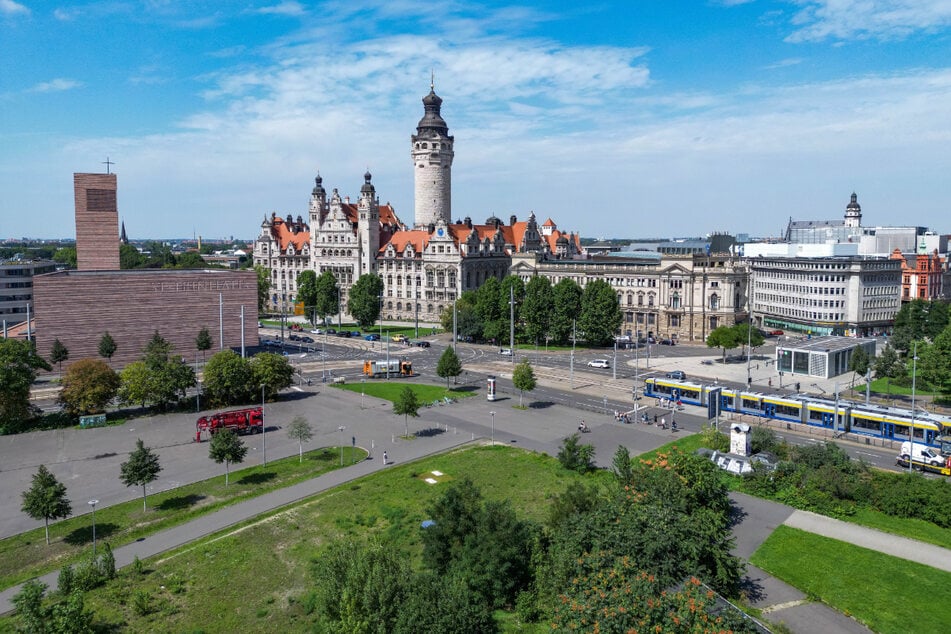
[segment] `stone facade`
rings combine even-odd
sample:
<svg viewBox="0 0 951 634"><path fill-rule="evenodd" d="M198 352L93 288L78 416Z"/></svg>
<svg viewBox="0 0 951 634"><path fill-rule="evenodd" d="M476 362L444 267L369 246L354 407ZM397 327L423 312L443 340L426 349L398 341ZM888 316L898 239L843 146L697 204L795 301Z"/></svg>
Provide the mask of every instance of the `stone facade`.
<svg viewBox="0 0 951 634"><path fill-rule="evenodd" d="M98 358L98 344L104 332L108 331L118 346L112 362L116 368L139 359L146 344L156 330L174 346L173 353L193 363L196 359L195 339L202 327L208 328L214 342L209 355L219 350L223 325L225 348L239 348L241 344L241 310L244 306L244 342L246 346L258 345L257 314L257 279L254 271L208 270L124 270L120 271L63 271L37 276L34 280L34 297L37 352L47 358L57 337L69 350L69 359ZM222 301L221 314L224 322L219 324L219 295Z"/></svg>
<svg viewBox="0 0 951 634"><path fill-rule="evenodd" d="M442 99L436 95L431 84L431 92L423 98L424 114L417 127L417 134L411 137L412 148L411 155L414 165L415 221L416 229L423 229L440 222L448 224L451 219L451 168L454 155L453 148L454 138L448 134L448 127L440 112Z"/></svg>
<svg viewBox="0 0 951 634"><path fill-rule="evenodd" d="M116 270L120 268L119 241L119 227L117 207L117 178L115 174L102 174L74 173L74 188L77 264L78 270Z"/></svg>
<svg viewBox="0 0 951 634"><path fill-rule="evenodd" d="M512 272L527 282L535 275L545 276L554 284L566 278L572 279L583 288L591 281L599 279L608 282L617 294L623 317L622 334L633 336L638 332L645 336L683 341L704 341L711 331L720 326L728 326L747 321L747 267L741 259L730 255L690 255L654 257L601 257L577 260L540 257L536 254L527 254L513 261Z"/></svg>

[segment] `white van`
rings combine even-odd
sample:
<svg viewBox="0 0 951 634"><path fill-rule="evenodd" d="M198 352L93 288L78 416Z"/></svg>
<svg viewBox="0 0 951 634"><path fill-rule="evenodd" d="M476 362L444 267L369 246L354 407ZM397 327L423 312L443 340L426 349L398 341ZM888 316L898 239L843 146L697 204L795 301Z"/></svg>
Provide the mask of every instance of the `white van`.
<svg viewBox="0 0 951 634"><path fill-rule="evenodd" d="M910 454L913 461L923 462L935 466L944 466L946 461L945 457L941 455L939 451L926 445L919 443L912 444L908 440L901 444L900 456L906 460Z"/></svg>

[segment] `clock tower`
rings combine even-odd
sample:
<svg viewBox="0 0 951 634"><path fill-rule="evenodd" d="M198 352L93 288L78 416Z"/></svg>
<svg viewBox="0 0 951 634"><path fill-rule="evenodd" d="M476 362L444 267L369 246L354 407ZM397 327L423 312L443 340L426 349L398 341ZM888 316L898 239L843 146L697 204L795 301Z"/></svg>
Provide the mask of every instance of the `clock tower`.
<svg viewBox="0 0 951 634"><path fill-rule="evenodd" d="M415 200L415 209L414 222L416 227L422 229L441 222L448 225L451 221L451 168L454 155L453 148L454 138L448 134L448 127L440 112L442 100L434 91L434 84L431 83L431 92L422 99L424 107L424 114L417 126L417 133L411 137L412 144L411 155L414 164Z"/></svg>

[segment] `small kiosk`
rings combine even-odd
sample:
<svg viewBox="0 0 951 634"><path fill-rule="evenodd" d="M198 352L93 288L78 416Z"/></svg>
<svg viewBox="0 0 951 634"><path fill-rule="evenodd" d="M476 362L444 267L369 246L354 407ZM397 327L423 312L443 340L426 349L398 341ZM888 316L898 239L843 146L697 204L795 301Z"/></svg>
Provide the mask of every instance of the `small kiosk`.
<svg viewBox="0 0 951 634"><path fill-rule="evenodd" d="M496 401L496 377L490 375L487 379L487 401Z"/></svg>

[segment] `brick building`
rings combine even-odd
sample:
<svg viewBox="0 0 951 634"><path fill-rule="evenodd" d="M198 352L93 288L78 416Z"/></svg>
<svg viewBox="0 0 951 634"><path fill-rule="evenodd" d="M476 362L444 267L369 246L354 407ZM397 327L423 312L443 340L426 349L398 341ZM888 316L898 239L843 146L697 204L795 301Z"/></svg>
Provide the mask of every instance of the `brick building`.
<svg viewBox="0 0 951 634"><path fill-rule="evenodd" d="M117 205L117 174L103 174L75 173L74 178L74 192L77 264L78 270L116 270L120 269L119 228Z"/></svg>
<svg viewBox="0 0 951 634"><path fill-rule="evenodd" d="M901 291L901 302L908 302L915 299L921 299L929 301L943 297L943 279L945 272L946 262L936 250L932 253L923 252L917 253L902 253L900 249L895 249L889 258L901 261L901 272L902 276Z"/></svg>

